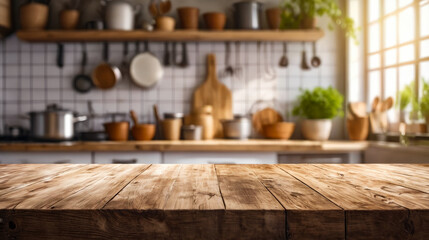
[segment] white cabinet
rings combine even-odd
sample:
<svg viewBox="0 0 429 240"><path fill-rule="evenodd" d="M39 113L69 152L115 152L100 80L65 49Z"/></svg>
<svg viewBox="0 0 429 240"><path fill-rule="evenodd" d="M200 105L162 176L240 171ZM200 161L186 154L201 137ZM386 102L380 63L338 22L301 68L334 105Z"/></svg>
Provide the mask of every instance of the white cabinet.
<svg viewBox="0 0 429 240"><path fill-rule="evenodd" d="M162 163L162 156L160 152L96 152L94 155L94 163L99 164L113 164L111 163L118 164L158 164Z"/></svg>
<svg viewBox="0 0 429 240"><path fill-rule="evenodd" d="M393 143L373 143L365 152L365 159L364 163L387 163L394 164L392 163L415 164L429 164L429 148L425 146L402 146L401 144Z"/></svg>
<svg viewBox="0 0 429 240"><path fill-rule="evenodd" d="M329 164L329 163L333 164L346 163L361 163L361 154L357 152L355 153L333 154L283 154L279 155L278 159L280 164L314 164L321 163L319 164L325 163Z"/></svg>
<svg viewBox="0 0 429 240"><path fill-rule="evenodd" d="M0 164L62 164L68 163L73 164L90 164L92 159L91 152L31 152L27 152L23 153L17 152L0 152Z"/></svg>
<svg viewBox="0 0 429 240"><path fill-rule="evenodd" d="M190 152L186 153L180 152L168 152L164 154L163 163L168 164L277 164L277 154L274 152L262 152L264 153L258 152L239 153L235 152Z"/></svg>

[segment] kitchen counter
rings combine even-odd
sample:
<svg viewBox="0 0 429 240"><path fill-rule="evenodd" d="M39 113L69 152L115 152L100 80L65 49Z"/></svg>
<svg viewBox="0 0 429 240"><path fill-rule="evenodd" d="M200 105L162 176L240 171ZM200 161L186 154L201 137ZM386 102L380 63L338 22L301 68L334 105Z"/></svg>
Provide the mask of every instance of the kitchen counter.
<svg viewBox="0 0 429 240"><path fill-rule="evenodd" d="M172 152L213 152L217 151L232 152L264 152L295 153L312 152L317 153L356 152L365 150L368 146L368 142L336 141L327 141L323 142L319 141L280 140L250 140L246 141L230 140L212 140L210 141L149 141L145 142L141 141L113 142L108 141L102 142L73 142L51 143L0 143L0 151L20 152L47 151L65 151L69 152L78 151L149 151Z"/></svg>
<svg viewBox="0 0 429 240"><path fill-rule="evenodd" d="M111 165L68 165L0 165L0 239L96 239L298 239L429 239L429 164L411 165L376 165L325 165L321 164L307 165Z"/></svg>

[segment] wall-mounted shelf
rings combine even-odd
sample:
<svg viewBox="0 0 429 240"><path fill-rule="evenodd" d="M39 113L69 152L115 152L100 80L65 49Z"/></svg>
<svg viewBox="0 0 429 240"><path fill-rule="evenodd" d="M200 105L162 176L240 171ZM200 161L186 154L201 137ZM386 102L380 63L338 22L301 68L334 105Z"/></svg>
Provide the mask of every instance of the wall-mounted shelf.
<svg viewBox="0 0 429 240"><path fill-rule="evenodd" d="M98 42L107 41L111 42L132 41L142 40L159 41L189 41L193 42L204 41L284 41L298 42L303 41L309 42L316 41L324 36L324 31L316 29L314 30L293 30L275 31L269 30L247 31L236 30L216 31L193 31L179 30L171 32L166 32L124 31L113 31L109 30L97 31L62 31L58 30L38 31L20 31L16 34L21 40L29 42Z"/></svg>

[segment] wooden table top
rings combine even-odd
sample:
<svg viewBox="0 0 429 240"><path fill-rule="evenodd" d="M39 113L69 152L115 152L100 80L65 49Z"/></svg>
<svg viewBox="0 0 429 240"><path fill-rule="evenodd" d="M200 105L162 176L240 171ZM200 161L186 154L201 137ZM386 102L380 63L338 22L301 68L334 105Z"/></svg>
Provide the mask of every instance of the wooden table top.
<svg viewBox="0 0 429 240"><path fill-rule="evenodd" d="M264 152L286 152L290 153L315 152L333 153L338 152L342 153L349 152L364 151L368 146L368 142L364 141L360 142L352 141L314 141L292 140L247 140L243 141L237 140L211 140L209 141L137 141L115 142L110 141L98 142L73 142L51 143L0 143L0 151L17 151L21 152L28 151L67 151L71 152L76 151L146 151L177 152L226 151L240 152L241 151Z"/></svg>
<svg viewBox="0 0 429 240"><path fill-rule="evenodd" d="M301 165L0 165L0 239L108 239L321 239L429 239L429 164L414 165L408 164L375 165L305 164Z"/></svg>

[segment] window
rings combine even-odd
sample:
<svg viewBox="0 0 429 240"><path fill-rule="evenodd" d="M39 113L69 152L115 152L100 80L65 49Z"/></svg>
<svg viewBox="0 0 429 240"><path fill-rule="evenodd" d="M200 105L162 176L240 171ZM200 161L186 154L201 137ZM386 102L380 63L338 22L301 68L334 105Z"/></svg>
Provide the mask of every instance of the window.
<svg viewBox="0 0 429 240"><path fill-rule="evenodd" d="M365 14L366 49L365 53L366 59L366 99L368 103L371 103L375 96L379 96L384 99L390 96L396 98L397 92L401 90L411 82L415 82L416 90L418 90L421 84L419 80L424 77L429 82L429 0L365 0L366 16Z"/></svg>

